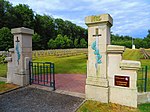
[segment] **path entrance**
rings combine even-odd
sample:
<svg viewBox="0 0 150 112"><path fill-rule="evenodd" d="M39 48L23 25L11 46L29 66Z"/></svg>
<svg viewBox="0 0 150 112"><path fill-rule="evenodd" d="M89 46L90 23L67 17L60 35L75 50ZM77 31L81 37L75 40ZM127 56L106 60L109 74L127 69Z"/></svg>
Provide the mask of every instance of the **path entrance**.
<svg viewBox="0 0 150 112"><path fill-rule="evenodd" d="M1 112L74 112L83 101L85 99L81 98L72 96L61 94L56 93L54 92L42 90L34 88L27 87L25 88L19 89L8 93L3 95L0 95L0 108Z"/></svg>
<svg viewBox="0 0 150 112"><path fill-rule="evenodd" d="M56 89L61 90L72 92L83 93L84 95L85 91L86 76L87 75L79 74L57 74L55 75L56 81Z"/></svg>
<svg viewBox="0 0 150 112"><path fill-rule="evenodd" d="M54 91L55 89L59 90L71 92L82 93L84 94L85 92L85 87L86 75L80 74L55 74L54 71L54 64L50 62L29 62L30 70L29 68L30 80L30 84L34 84L44 86L52 87Z"/></svg>

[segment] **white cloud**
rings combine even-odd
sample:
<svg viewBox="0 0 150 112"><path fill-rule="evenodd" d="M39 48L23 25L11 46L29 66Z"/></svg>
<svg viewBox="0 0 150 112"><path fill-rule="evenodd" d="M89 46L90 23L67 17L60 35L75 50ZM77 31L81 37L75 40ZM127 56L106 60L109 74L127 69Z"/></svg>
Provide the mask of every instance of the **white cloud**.
<svg viewBox="0 0 150 112"><path fill-rule="evenodd" d="M115 33L133 36L138 36L138 31L142 31L146 32L150 27L149 20L150 22L150 6L148 2L143 0L8 0L11 2L15 5L20 3L27 4L36 12L42 14L46 14L51 15L54 17L59 17L61 18L70 20L81 26L86 27L84 23L84 17L89 15L93 15L105 13L109 13L113 18L114 22L114 25L112 29L114 34ZM143 37L147 34L143 35Z"/></svg>

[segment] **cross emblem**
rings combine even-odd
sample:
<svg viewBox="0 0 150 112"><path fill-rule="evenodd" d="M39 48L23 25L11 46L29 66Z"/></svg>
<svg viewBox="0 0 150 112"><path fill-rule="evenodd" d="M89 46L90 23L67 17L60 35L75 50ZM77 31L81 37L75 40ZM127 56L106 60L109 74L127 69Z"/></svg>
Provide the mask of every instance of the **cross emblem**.
<svg viewBox="0 0 150 112"><path fill-rule="evenodd" d="M17 40L14 42L18 42L16 43L20 42L17 36Z"/></svg>
<svg viewBox="0 0 150 112"><path fill-rule="evenodd" d="M98 28L95 29L95 35L94 33L93 37L102 36L101 34L97 34L100 32L98 32Z"/></svg>
<svg viewBox="0 0 150 112"><path fill-rule="evenodd" d="M94 51L94 53L96 56L96 64L95 62L96 71L98 71L98 64L101 64L102 63L101 59L102 57L99 51L99 36L101 36L101 34L99 34L98 29L97 27L95 30L95 34L92 36L97 38L96 39L92 44L92 46L91 46Z"/></svg>
<svg viewBox="0 0 150 112"><path fill-rule="evenodd" d="M20 42L17 36L17 40L14 42L17 42L16 47L17 60L19 66L20 55L19 46L19 42Z"/></svg>

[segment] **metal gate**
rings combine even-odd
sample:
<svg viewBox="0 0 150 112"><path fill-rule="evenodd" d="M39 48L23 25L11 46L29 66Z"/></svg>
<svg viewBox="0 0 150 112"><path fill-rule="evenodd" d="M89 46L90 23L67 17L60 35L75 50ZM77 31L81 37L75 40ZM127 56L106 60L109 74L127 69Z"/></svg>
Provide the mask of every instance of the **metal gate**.
<svg viewBox="0 0 150 112"><path fill-rule="evenodd" d="M138 74L137 79L138 77L137 82L138 92L146 92L150 91L150 66L146 66L142 67L138 72Z"/></svg>
<svg viewBox="0 0 150 112"><path fill-rule="evenodd" d="M32 84L36 84L44 86L48 86L53 88L54 91L55 89L55 80L54 67L54 63L48 62L29 62L29 71L30 85Z"/></svg>

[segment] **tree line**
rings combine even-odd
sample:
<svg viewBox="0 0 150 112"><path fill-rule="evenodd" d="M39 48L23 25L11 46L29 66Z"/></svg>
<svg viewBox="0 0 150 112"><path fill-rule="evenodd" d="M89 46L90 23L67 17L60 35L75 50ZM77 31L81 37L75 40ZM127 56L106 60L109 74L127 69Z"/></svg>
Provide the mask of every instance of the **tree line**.
<svg viewBox="0 0 150 112"><path fill-rule="evenodd" d="M126 46L128 48L132 48L132 40L133 38L133 43L136 47L137 48L150 48L150 30L148 30L148 33L146 37L142 38L135 38L128 36L118 36L120 35L116 34L117 35L111 34L111 42L112 44L117 45Z"/></svg>
<svg viewBox="0 0 150 112"><path fill-rule="evenodd" d="M42 49L61 48L66 48L83 47L87 47L87 29L81 27L67 20L62 20L64 19L58 18L56 19L51 16L47 15L41 15L34 12L28 5L22 4L21 4L14 6L12 4L5 0L0 0L0 50L8 50L8 48L13 47L13 40L11 32L10 34L10 29L20 27L25 27L33 29L35 33L33 36L33 49ZM50 43L50 42L54 42L54 46Z"/></svg>
<svg viewBox="0 0 150 112"><path fill-rule="evenodd" d="M0 51L3 50L7 50L12 47L13 47L13 36L10 31L10 29L20 27L25 27L33 29L36 32L33 36L33 50L48 49L70 48L86 48L87 46L88 36L87 29L81 27L67 20L64 20L60 18L56 18L56 19L51 16L47 15L41 15L34 12L28 5L22 4L21 4L14 6L9 2L5 0L0 0ZM112 44L121 45L131 48L131 43L132 37L126 36L122 36L111 34L111 38ZM134 42L137 48L143 47L146 48L150 47L150 31L149 31L147 36L143 39L136 38L135 37Z"/></svg>

